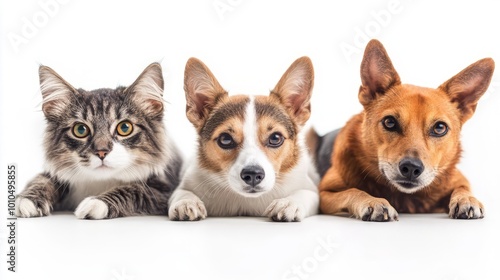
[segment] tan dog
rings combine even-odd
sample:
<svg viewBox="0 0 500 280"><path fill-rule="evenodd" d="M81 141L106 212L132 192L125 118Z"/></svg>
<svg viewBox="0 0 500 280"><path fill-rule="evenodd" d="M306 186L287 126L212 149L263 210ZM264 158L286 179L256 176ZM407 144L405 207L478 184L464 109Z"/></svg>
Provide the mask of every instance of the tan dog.
<svg viewBox="0 0 500 280"><path fill-rule="evenodd" d="M316 150L317 164L322 177L320 184L320 208L323 213L332 214L347 212L359 219L367 221L389 221L398 219L398 213L417 213L448 212L450 217L458 219L471 219L484 218L484 206L472 195L469 182L456 167L461 155L460 136L461 127L474 113L478 100L488 88L494 69L494 61L490 58L482 59L471 65L435 89L421 87L402 83L383 46L379 41L373 40L367 45L361 67L362 84L359 91L359 100L365 110L351 119L339 132L335 131L322 137L310 134L308 140Z"/></svg>
<svg viewBox="0 0 500 280"><path fill-rule="evenodd" d="M199 220L211 216L264 216L279 222L297 222L318 212L319 200L317 186L319 179L315 174L311 159L308 155L301 130L310 115L310 99L312 92L314 74L311 60L305 56L296 60L287 70L268 96L238 95L230 95L224 90L210 70L200 60L192 58L187 61L185 74L186 108L187 116L198 132L198 148L196 158L188 165L179 187L170 198L169 219L174 220Z"/></svg>

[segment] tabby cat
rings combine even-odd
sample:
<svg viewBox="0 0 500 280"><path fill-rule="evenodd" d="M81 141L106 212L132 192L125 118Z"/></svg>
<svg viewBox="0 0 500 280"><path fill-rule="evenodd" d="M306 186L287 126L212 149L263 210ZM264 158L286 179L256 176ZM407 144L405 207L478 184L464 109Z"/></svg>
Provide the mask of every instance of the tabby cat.
<svg viewBox="0 0 500 280"><path fill-rule="evenodd" d="M79 219L103 219L146 214L159 215L167 214L169 197L178 184L182 160L177 148L167 135L163 122L163 79L160 63L150 64L131 86L89 91L74 88L49 67L43 66L39 67L40 85L43 99L42 108L47 124L44 140L46 162L45 171L34 178L18 196L16 202L16 215L20 217L31 217L46 216L53 210L71 210Z"/></svg>

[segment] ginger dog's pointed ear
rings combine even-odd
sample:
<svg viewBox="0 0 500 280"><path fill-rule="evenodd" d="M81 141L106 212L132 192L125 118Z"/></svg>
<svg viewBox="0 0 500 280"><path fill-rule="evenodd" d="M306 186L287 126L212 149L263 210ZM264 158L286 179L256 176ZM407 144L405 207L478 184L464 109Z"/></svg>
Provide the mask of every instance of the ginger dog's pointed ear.
<svg viewBox="0 0 500 280"><path fill-rule="evenodd" d="M271 96L276 96L287 109L291 115L299 125L304 125L310 117L311 111L310 99L311 97L314 81L314 72L312 63L310 58L304 56L296 60L288 69L281 78L278 83L272 91Z"/></svg>
<svg viewBox="0 0 500 280"><path fill-rule="evenodd" d="M227 96L227 92L223 89L208 67L199 60L195 58L190 58L186 64L184 80L184 88L186 96L186 113L189 120L198 130L203 126L210 113L221 98Z"/></svg>
<svg viewBox="0 0 500 280"><path fill-rule="evenodd" d="M460 111L462 115L461 117L462 123L469 119L474 113L478 102L480 98L486 91L491 81L495 65L493 59L489 58L485 58L472 64L444 83L437 88L447 93L450 97L452 102L454 102Z"/></svg>
<svg viewBox="0 0 500 280"><path fill-rule="evenodd" d="M400 78L391 61L383 45L377 40L373 39L368 44L365 50L360 72L361 76L362 84L360 88L358 97L361 104L365 106L369 104L376 99L378 94L383 94L393 86L401 84Z"/></svg>

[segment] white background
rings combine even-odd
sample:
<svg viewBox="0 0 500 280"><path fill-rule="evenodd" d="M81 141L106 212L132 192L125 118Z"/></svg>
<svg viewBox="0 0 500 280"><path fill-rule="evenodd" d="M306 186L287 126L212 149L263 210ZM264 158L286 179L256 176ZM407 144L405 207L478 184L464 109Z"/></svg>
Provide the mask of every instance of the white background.
<svg viewBox="0 0 500 280"><path fill-rule="evenodd" d="M198 57L208 65L221 83L231 93L268 94L291 63L300 56L307 55L312 59L316 75L311 123L322 133L338 128L361 109L357 99L360 61L367 38L378 38L385 46L404 83L436 87L470 64L484 57L500 58L500 41L498 33L500 4L494 1L258 1L232 0L179 1L10 1L0 1L1 36L0 121L1 186L6 186L6 164L17 163L19 191L43 166L42 138L44 126L37 72L39 64L49 65L74 86L89 89L131 84L149 63L160 60L164 71L167 128L186 156L193 155L196 133L185 117L183 74L185 63L190 56ZM460 167L470 180L476 195L486 205L487 217L479 221L453 221L445 215L402 215L397 223L366 223L343 217L317 216L295 224L275 224L259 218L210 219L195 223L173 223L162 217L136 217L105 221L78 221L69 213L57 214L47 218L18 220L18 273L5 273L5 226L2 226L0 268L6 279L207 279L432 279L452 280L473 279L500 279L498 265L500 258L500 220L498 167L500 135L500 78L496 73L488 92L480 102L475 115L462 129L464 153ZM1 188L0 214L5 222L6 203L5 188ZM320 245L329 239L336 243L334 251L327 251ZM292 274L293 266L301 266L302 274ZM351 48L354 53L346 54L342 46ZM45 3L57 3L47 10Z"/></svg>

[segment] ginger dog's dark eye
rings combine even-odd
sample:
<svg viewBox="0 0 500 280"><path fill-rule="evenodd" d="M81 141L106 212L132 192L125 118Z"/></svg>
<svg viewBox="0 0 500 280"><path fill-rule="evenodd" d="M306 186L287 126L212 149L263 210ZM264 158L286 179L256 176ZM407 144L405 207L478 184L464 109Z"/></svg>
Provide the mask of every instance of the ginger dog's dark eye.
<svg viewBox="0 0 500 280"><path fill-rule="evenodd" d="M276 132L272 134L271 135L268 139L268 143L267 146L274 148L280 147L284 142L285 139L283 135L277 132Z"/></svg>
<svg viewBox="0 0 500 280"><path fill-rule="evenodd" d="M399 125L397 121L394 117L390 116L386 116L382 121L382 123L385 129L389 131L398 131L399 129Z"/></svg>
<svg viewBox="0 0 500 280"><path fill-rule="evenodd" d="M227 133L222 133L217 139L217 144L223 149L232 149L236 147L237 145L237 144L232 137L232 136Z"/></svg>
<svg viewBox="0 0 500 280"><path fill-rule="evenodd" d="M447 134L448 130L448 127L446 123L442 122L437 122L433 127L431 131L431 136L437 137L441 137Z"/></svg>

